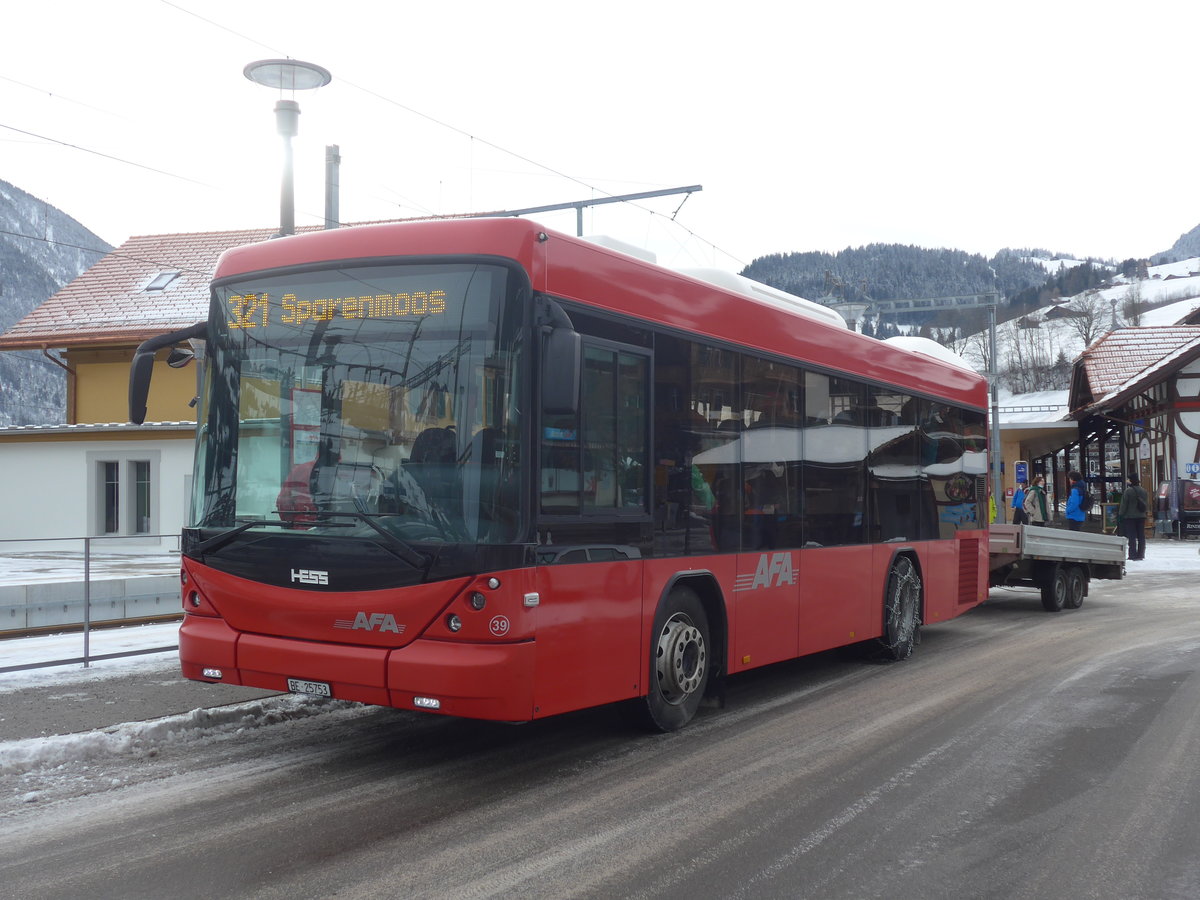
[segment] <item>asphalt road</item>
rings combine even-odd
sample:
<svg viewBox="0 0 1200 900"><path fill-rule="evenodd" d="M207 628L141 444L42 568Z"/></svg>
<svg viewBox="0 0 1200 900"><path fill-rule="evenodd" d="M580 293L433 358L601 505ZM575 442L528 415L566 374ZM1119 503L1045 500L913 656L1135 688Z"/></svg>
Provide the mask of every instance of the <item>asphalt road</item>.
<svg viewBox="0 0 1200 900"><path fill-rule="evenodd" d="M1191 575L1175 573L1096 583L1082 610L1047 615L1032 591L994 591L988 605L929 630L911 661L881 665L834 652L733 678L725 710L707 710L683 733L648 737L629 731L612 707L523 726L501 726L364 707L188 740L163 738L60 772L29 772L17 782L34 800L0 806L0 898L374 898L379 897L1016 898L1195 898L1200 896L1200 599Z"/></svg>

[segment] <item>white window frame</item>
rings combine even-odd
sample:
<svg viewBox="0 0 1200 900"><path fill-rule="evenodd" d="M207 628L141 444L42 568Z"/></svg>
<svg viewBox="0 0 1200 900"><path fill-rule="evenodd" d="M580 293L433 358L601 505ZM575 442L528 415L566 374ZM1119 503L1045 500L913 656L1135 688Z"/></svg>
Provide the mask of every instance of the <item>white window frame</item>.
<svg viewBox="0 0 1200 900"><path fill-rule="evenodd" d="M159 533L160 524L161 466L161 451L149 449L109 450L87 451L85 463L87 468L88 530L90 535L100 537L128 536L131 544L141 540L157 543L153 536ZM118 467L118 532L105 532L105 488L104 467L105 463L116 463ZM149 517L148 530L142 533L137 530L136 465L139 461L149 463Z"/></svg>

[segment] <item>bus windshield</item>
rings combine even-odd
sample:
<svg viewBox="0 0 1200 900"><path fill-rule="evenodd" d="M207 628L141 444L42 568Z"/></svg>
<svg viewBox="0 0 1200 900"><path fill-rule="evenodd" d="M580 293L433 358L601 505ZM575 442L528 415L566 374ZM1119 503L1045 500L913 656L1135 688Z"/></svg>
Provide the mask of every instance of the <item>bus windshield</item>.
<svg viewBox="0 0 1200 900"><path fill-rule="evenodd" d="M403 548L424 543L511 543L521 534L518 377L521 367L521 304L512 297L520 279L499 264L345 266L291 274L270 273L215 286L210 317L207 370L197 454L192 523L196 528L390 539Z"/></svg>

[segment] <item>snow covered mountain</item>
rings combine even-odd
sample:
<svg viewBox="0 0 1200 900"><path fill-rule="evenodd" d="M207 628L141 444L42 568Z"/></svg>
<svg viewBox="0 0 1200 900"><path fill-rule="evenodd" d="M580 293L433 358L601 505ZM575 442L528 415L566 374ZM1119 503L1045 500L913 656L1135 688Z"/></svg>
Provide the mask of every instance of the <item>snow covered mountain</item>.
<svg viewBox="0 0 1200 900"><path fill-rule="evenodd" d="M1145 269L1143 277L1115 275L1106 286L1065 298L997 326L997 352L1002 388L1016 395L1068 387L1072 362L1087 347L1115 327L1176 325L1200 309L1200 256ZM947 344L981 372L989 370L987 331L947 340Z"/></svg>
<svg viewBox="0 0 1200 900"><path fill-rule="evenodd" d="M63 212L0 179L0 333L10 327L113 248ZM64 422L65 388L63 370L36 351L0 351L0 425L55 424Z"/></svg>

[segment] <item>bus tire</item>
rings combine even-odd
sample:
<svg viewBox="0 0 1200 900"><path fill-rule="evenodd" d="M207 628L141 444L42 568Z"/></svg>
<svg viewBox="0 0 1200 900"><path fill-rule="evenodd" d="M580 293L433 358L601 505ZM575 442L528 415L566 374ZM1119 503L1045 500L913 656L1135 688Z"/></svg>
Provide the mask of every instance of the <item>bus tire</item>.
<svg viewBox="0 0 1200 900"><path fill-rule="evenodd" d="M906 556L899 556L893 561L887 582L884 611L884 632L880 641L888 657L898 662L911 656L915 644L919 642L920 615L923 589L920 576L911 558Z"/></svg>
<svg viewBox="0 0 1200 900"><path fill-rule="evenodd" d="M1072 609L1077 609L1082 606L1086 590L1086 575L1082 566L1074 565L1069 568L1067 575L1067 590L1064 602L1066 607Z"/></svg>
<svg viewBox="0 0 1200 900"><path fill-rule="evenodd" d="M653 731L668 732L680 729L693 718L704 696L711 670L710 650L711 646L708 619L699 597L689 586L675 586L656 611L650 646L649 661L649 691L644 700L642 724Z"/></svg>
<svg viewBox="0 0 1200 900"><path fill-rule="evenodd" d="M1068 583L1067 574L1064 567L1056 564L1049 571L1041 586L1041 599L1043 607L1047 612L1058 612L1062 610L1066 602L1068 594Z"/></svg>

